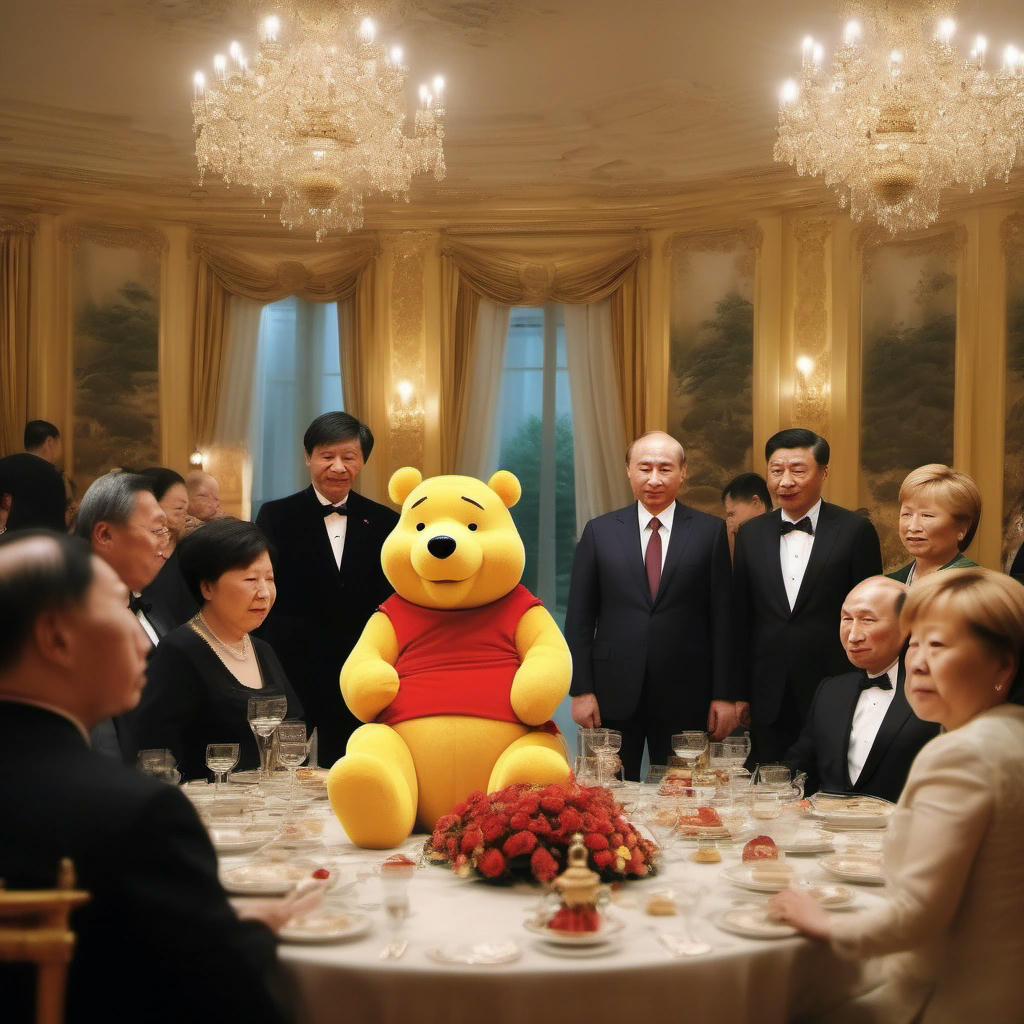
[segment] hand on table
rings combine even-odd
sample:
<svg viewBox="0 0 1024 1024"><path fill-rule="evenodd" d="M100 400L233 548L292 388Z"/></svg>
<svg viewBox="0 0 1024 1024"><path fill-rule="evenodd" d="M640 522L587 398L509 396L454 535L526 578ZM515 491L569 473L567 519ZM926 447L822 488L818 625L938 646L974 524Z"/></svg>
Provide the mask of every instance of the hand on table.
<svg viewBox="0 0 1024 1024"><path fill-rule="evenodd" d="M323 899L325 889L323 885L318 884L314 887L300 886L283 898L249 899L231 900L240 920L258 920L265 924L276 934L292 919L303 917L319 907Z"/></svg>
<svg viewBox="0 0 1024 1024"><path fill-rule="evenodd" d="M720 741L734 731L738 724L737 705L730 701L718 700L712 700L710 704L707 722L707 730L712 741Z"/></svg>
<svg viewBox="0 0 1024 1024"><path fill-rule="evenodd" d="M571 697L571 712L574 722L584 728L601 728L601 723L599 706L594 693Z"/></svg>
<svg viewBox="0 0 1024 1024"><path fill-rule="evenodd" d="M822 907L821 903L808 893L788 889L780 893L769 902L769 910L783 921L792 925L810 937L827 941L831 934L829 912Z"/></svg>

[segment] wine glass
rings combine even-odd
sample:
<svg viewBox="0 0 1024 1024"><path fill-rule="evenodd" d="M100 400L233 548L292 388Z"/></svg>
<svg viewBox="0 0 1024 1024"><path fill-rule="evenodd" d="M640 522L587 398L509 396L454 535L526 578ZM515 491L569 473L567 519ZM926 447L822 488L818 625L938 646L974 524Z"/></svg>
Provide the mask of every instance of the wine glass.
<svg viewBox="0 0 1024 1024"><path fill-rule="evenodd" d="M260 766L258 778L261 783L269 776L269 740L284 719L287 712L287 697L283 696L251 696L248 701L247 719L255 737L260 757Z"/></svg>
<svg viewBox="0 0 1024 1024"><path fill-rule="evenodd" d="M721 742L724 749L723 758L733 769L742 768L749 757L751 746L750 732L745 732L741 735L726 736Z"/></svg>
<svg viewBox="0 0 1024 1024"><path fill-rule="evenodd" d="M597 759L598 775L598 784L604 786L609 780L608 776L616 776L621 770L621 762L617 756L622 744L622 733L616 730L602 728L593 731L592 746L593 753Z"/></svg>
<svg viewBox="0 0 1024 1024"><path fill-rule="evenodd" d="M788 766L780 764L767 764L758 766L755 784L773 788L779 792L787 791L792 783L792 771Z"/></svg>
<svg viewBox="0 0 1024 1024"><path fill-rule="evenodd" d="M207 745L205 759L206 766L215 776L215 797L220 796L220 786L227 774L238 764L240 752L238 743L216 743Z"/></svg>
<svg viewBox="0 0 1024 1024"><path fill-rule="evenodd" d="M171 750L164 748L153 748L139 751L137 755L137 767L142 773L167 782L176 781L176 760Z"/></svg>
<svg viewBox="0 0 1024 1024"><path fill-rule="evenodd" d="M284 722L277 728L278 748L278 759L280 763L290 774L289 794L289 802L294 803L296 791L296 772L306 759L309 752L305 723L299 722Z"/></svg>
<svg viewBox="0 0 1024 1024"><path fill-rule="evenodd" d="M708 736L706 732L700 731L685 731L671 736L671 746L675 755L681 759L687 767L693 769L708 747Z"/></svg>

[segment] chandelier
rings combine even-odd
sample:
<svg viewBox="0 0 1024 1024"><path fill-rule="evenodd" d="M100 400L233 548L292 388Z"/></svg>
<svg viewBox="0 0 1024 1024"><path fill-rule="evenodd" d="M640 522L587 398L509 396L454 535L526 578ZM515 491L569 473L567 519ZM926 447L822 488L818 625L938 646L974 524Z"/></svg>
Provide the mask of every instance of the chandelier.
<svg viewBox="0 0 1024 1024"><path fill-rule="evenodd" d="M352 10L327 3L299 3L277 3L260 24L260 42L251 61L235 41L226 55L215 56L212 80L199 71L194 78L193 114L200 179L209 171L221 176L227 184L250 186L263 202L276 195L281 197L280 220L287 228L310 227L318 242L332 229L355 230L362 226L364 195L380 192L407 201L412 175L432 171L437 181L445 177L443 79L435 78L431 87L421 85L412 136L406 135L404 86L407 70L400 47L387 48L376 40L375 23Z"/></svg>
<svg viewBox="0 0 1024 1024"><path fill-rule="evenodd" d="M804 39L801 79L783 84L774 159L793 164L800 175L822 176L858 222L867 214L893 233L925 227L937 219L941 190L959 184L974 192L998 177L1006 181L1024 139L1024 57L1012 46L1006 48L1002 69L994 73L986 69L986 40L979 36L966 60L951 45L957 27L951 16L955 4L921 0L864 0L850 4L842 42L826 70L822 46L809 37Z"/></svg>

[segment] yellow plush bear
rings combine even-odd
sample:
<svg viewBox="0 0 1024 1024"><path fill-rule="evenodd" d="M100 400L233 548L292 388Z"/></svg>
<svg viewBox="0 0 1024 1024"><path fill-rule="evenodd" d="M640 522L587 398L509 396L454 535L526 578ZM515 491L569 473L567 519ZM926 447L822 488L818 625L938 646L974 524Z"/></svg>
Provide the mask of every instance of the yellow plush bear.
<svg viewBox="0 0 1024 1024"><path fill-rule="evenodd" d="M340 680L343 699L363 724L349 739L345 755L332 767L327 784L332 807L350 838L359 846L383 849L398 845L418 823L426 830L474 790L493 791L515 782L562 783L569 775L564 744L549 719L570 688L571 658L564 638L544 606L519 583L525 563L524 548L508 509L518 501L522 490L515 475L499 470L488 483L466 476L441 476L424 480L417 469L406 467L393 474L388 487L392 500L403 505L400 521L382 547L382 567L396 592L371 618L343 667Z"/></svg>

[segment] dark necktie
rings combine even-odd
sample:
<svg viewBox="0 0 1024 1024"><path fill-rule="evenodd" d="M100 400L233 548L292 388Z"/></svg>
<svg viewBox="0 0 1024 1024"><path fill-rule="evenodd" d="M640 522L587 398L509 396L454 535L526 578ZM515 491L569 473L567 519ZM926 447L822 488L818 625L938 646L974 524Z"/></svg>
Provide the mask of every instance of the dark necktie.
<svg viewBox="0 0 1024 1024"><path fill-rule="evenodd" d="M645 567L652 601L656 599L660 583L662 567L662 543L659 531L661 526L660 521L655 517L650 520L651 535L645 553Z"/></svg>
<svg viewBox="0 0 1024 1024"><path fill-rule="evenodd" d="M151 603L144 601L141 596L142 595L130 594L129 605L130 611L134 614L141 612L144 614L150 613L152 607Z"/></svg>
<svg viewBox="0 0 1024 1024"><path fill-rule="evenodd" d="M885 673L880 676L872 678L868 676L864 671L858 685L861 691L876 687L882 690L892 690L893 688L888 673Z"/></svg>
<svg viewBox="0 0 1024 1024"><path fill-rule="evenodd" d="M805 516L795 524L785 520L780 521L780 534L784 536L795 530L801 531L813 536L813 529L810 518Z"/></svg>
<svg viewBox="0 0 1024 1024"><path fill-rule="evenodd" d="M322 506L322 513L325 518L333 514L347 516L347 507L343 505L334 506L336 505L327 504Z"/></svg>

